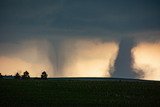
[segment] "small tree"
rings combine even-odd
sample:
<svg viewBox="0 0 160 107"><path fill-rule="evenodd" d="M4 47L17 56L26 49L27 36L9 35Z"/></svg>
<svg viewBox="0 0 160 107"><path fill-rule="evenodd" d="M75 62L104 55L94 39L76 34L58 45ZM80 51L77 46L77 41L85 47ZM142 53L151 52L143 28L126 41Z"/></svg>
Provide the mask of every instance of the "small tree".
<svg viewBox="0 0 160 107"><path fill-rule="evenodd" d="M30 78L29 73L28 71L25 71L22 76L22 79L29 79Z"/></svg>
<svg viewBox="0 0 160 107"><path fill-rule="evenodd" d="M41 77L41 79L47 79L47 75L48 76L46 72L44 72L46 71L42 72Z"/></svg>
<svg viewBox="0 0 160 107"><path fill-rule="evenodd" d="M13 77L16 79L20 79L21 77L18 72L17 72L15 76Z"/></svg>
<svg viewBox="0 0 160 107"><path fill-rule="evenodd" d="M3 77L3 76L0 72L0 79L4 78Z"/></svg>

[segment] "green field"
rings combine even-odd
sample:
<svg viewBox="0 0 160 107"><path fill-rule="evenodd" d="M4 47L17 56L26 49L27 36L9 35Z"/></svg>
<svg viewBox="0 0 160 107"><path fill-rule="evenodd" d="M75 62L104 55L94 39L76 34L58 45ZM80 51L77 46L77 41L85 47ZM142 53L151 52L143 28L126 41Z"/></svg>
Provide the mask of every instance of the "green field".
<svg viewBox="0 0 160 107"><path fill-rule="evenodd" d="M77 106L82 107L86 106L90 107L97 106L106 106L108 105L109 107L116 106L135 106L152 106L160 107L160 82L148 81L121 81L119 80L115 81L111 81L105 80L107 81L87 80L65 80L61 79L57 80L33 80L35 79L27 80L18 80L10 79L6 80L2 79L4 80L0 80L0 107L8 107L6 106L17 107L21 106L24 107L32 107L36 106L41 107L51 107L70 106L68 107Z"/></svg>

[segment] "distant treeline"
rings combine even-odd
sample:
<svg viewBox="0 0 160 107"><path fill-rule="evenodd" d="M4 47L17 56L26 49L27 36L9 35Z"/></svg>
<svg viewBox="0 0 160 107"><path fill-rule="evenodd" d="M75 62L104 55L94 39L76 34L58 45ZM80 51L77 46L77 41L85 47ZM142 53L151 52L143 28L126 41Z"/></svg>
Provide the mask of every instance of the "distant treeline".
<svg viewBox="0 0 160 107"><path fill-rule="evenodd" d="M30 76L28 71L26 71L22 74L24 75L21 75L17 72L14 76L10 75L6 76L8 75L4 75L4 77L0 72L0 79L6 78L13 79L11 78L18 79L30 79ZM48 75L44 70L41 75L41 79L47 79Z"/></svg>

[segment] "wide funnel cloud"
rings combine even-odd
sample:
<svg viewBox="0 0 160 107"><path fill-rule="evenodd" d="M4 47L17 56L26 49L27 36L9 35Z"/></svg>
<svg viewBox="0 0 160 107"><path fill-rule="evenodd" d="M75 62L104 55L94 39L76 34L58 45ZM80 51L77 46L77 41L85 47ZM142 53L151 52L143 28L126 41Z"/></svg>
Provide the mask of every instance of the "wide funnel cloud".
<svg viewBox="0 0 160 107"><path fill-rule="evenodd" d="M123 38L120 42L119 46L119 50L117 58L115 61L115 70L113 74L112 73L112 77L127 78L136 78L136 74L133 70L132 66L134 62L134 59L131 51L132 49L135 45L135 40L134 42L133 38Z"/></svg>

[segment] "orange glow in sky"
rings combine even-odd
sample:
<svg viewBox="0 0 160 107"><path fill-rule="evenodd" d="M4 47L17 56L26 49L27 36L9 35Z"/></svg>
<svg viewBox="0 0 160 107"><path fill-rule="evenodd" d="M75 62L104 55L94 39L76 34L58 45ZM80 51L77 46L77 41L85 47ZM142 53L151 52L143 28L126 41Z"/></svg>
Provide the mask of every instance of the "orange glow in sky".
<svg viewBox="0 0 160 107"><path fill-rule="evenodd" d="M47 71L52 71L52 67L48 59L45 55L38 51L38 48L43 46L40 45L46 45L45 41L37 42L39 41L31 41L25 42L25 41L14 47L18 48L19 49L14 52L7 54L9 55L4 56L0 56L0 71L2 74L3 75L15 75L17 71L18 72L21 74L23 74L24 71L29 71L30 75L31 76L35 77L39 77L40 76L42 71L46 70ZM53 76L53 72L48 72L49 76ZM14 44L6 44L9 46L14 46ZM45 49L47 48L45 47L44 47ZM6 45L5 43L4 45ZM19 48L20 47L22 48ZM38 54L39 53L41 54Z"/></svg>
<svg viewBox="0 0 160 107"><path fill-rule="evenodd" d="M109 66L114 65L113 60L115 59L118 48L117 44L114 42L103 42L99 40L76 40L72 41L66 41L65 44L64 48L70 48L74 47L75 49L71 50L72 56L71 58L67 59L67 61L64 67L63 74L59 76L70 77L103 77L105 76L110 77L109 68ZM40 76L41 72L44 70L46 70L50 77L57 76L55 75L54 74L54 70L49 59L48 58L47 53L50 46L50 44L45 41L39 41L41 42L35 41L31 41L27 42L22 42L25 47L24 49L19 49L17 52L10 56L0 56L0 70L2 74L13 75L17 72L18 72L22 74L25 70L29 71L31 76ZM37 48L41 47L40 51L42 51L43 52L39 52Z"/></svg>
<svg viewBox="0 0 160 107"><path fill-rule="evenodd" d="M118 49L118 44L115 42L103 42L100 40L95 40L97 39L93 40L81 40L67 41L63 44L65 44L64 48L69 48L73 46L75 48L69 53L73 53L73 56L69 58L64 67L64 71L62 75L60 76L69 77L110 77L110 66L114 66L114 61L116 57ZM40 73L45 70L49 75L49 77L54 77L54 70L52 65L47 55L49 53L47 53L49 49L50 44L46 41L44 40L40 40L42 41L37 41L23 42L24 48L18 50L17 53L13 53L12 55L0 56L0 72L4 75L14 75L18 71L21 75L25 70L29 70L30 76L38 77L42 74ZM135 62L133 66L135 70L135 72L142 72L143 76L139 77L142 79L153 80L160 80L160 43L141 42L135 47L132 50L134 57Z"/></svg>
<svg viewBox="0 0 160 107"><path fill-rule="evenodd" d="M133 49L135 60L134 68L140 70L141 70L141 71L144 75L145 76L141 77L142 79L153 80L160 80L160 42L158 43L150 43L144 42L139 44Z"/></svg>
<svg viewBox="0 0 160 107"><path fill-rule="evenodd" d="M76 43L76 47L78 47L78 48L75 53L77 54L71 59L74 60L74 63L70 64L67 68L66 66L65 75L64 73L65 76L84 77L110 77L109 68L109 66L115 64L110 60L114 60L116 56L117 50L118 52L118 47L116 43L114 42L106 42L102 43L102 42L98 40L92 41L87 41L85 40L81 41L77 41Z"/></svg>

